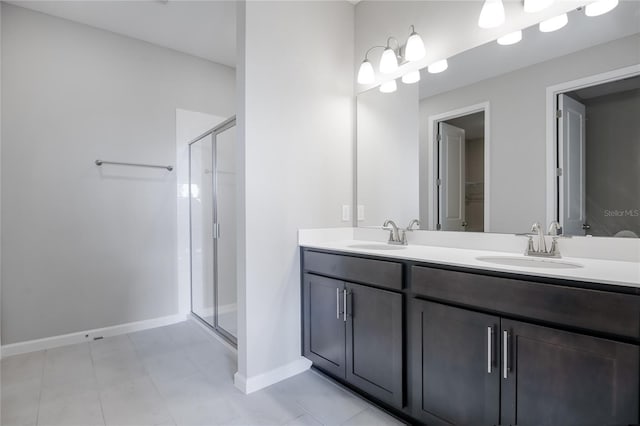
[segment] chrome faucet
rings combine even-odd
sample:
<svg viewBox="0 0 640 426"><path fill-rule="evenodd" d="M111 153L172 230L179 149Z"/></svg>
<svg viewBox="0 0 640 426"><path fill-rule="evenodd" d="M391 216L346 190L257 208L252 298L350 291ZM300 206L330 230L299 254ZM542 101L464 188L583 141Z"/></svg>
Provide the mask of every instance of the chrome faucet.
<svg viewBox="0 0 640 426"><path fill-rule="evenodd" d="M561 257L558 249L557 240L561 233L562 229L558 222L554 221L550 223L548 235L552 236L552 243L550 248L548 251L547 249L545 237L541 224L537 222L532 225L531 232L535 234L525 234L528 238L527 248L524 254L528 256L547 257ZM533 237L537 235L537 247L534 247Z"/></svg>
<svg viewBox="0 0 640 426"><path fill-rule="evenodd" d="M409 224L406 229L406 231L412 231L414 228L414 224L419 230L420 225L420 221L417 219L413 219Z"/></svg>
<svg viewBox="0 0 640 426"><path fill-rule="evenodd" d="M404 230L400 231L394 221L387 219L383 225L383 229L389 230L390 232L388 243L396 245L407 245L406 234Z"/></svg>

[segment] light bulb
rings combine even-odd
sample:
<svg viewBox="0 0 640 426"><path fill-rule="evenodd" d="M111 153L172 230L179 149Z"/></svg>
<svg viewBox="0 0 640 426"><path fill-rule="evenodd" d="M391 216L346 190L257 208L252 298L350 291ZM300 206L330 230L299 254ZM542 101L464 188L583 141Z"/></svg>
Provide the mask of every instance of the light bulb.
<svg viewBox="0 0 640 426"><path fill-rule="evenodd" d="M447 59L443 59L433 63L432 64L428 66L428 72L433 74L440 73L444 71L448 68L448 63Z"/></svg>
<svg viewBox="0 0 640 426"><path fill-rule="evenodd" d="M481 11L478 22L479 27L484 28L494 28L499 26L503 24L505 20L505 13L503 4L501 0L485 0L484 4Z"/></svg>
<svg viewBox="0 0 640 426"><path fill-rule="evenodd" d="M521 41L522 39L522 32L523 31L519 30L505 35L497 39L497 43L501 45L510 45L515 44Z"/></svg>
<svg viewBox="0 0 640 426"><path fill-rule="evenodd" d="M408 73L402 76L402 82L406 84L411 84L420 81L420 73L419 69L414 71L408 72Z"/></svg>
<svg viewBox="0 0 640 426"><path fill-rule="evenodd" d="M418 61L424 57L426 53L424 44L422 39L419 34L414 31L409 37L406 44L405 51L405 59L408 61Z"/></svg>
<svg viewBox="0 0 640 426"><path fill-rule="evenodd" d="M533 13L538 12L545 9L550 6L553 2L553 0L524 0L524 11L528 13Z"/></svg>
<svg viewBox="0 0 640 426"><path fill-rule="evenodd" d="M586 16L593 17L597 16L602 15L614 9L618 5L619 1L617 0L600 0L585 6L585 12Z"/></svg>
<svg viewBox="0 0 640 426"><path fill-rule="evenodd" d="M375 79L375 73L371 62L365 59L360 66L357 78L357 82L360 84L370 84L374 83Z"/></svg>
<svg viewBox="0 0 640 426"><path fill-rule="evenodd" d="M382 83L380 86L379 90L383 93L391 93L396 91L397 89L397 84L395 79Z"/></svg>
<svg viewBox="0 0 640 426"><path fill-rule="evenodd" d="M567 25L568 21L568 17L566 13L565 13L541 22L540 21L539 28L540 32L552 32L560 29Z"/></svg>
<svg viewBox="0 0 640 426"><path fill-rule="evenodd" d="M394 72L398 69L398 63L396 54L394 50L389 47L387 47L384 51L381 57L380 64L380 72L386 74Z"/></svg>

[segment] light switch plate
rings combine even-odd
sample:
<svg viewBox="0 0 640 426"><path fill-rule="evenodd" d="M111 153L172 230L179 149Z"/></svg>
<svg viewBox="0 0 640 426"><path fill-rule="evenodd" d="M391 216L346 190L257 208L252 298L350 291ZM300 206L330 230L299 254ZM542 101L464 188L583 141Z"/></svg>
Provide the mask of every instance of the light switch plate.
<svg viewBox="0 0 640 426"><path fill-rule="evenodd" d="M365 219L365 212L364 205L358 205L357 208L357 220L360 221L364 221Z"/></svg>
<svg viewBox="0 0 640 426"><path fill-rule="evenodd" d="M342 221L347 222L351 220L351 209L349 205L343 205L342 208Z"/></svg>

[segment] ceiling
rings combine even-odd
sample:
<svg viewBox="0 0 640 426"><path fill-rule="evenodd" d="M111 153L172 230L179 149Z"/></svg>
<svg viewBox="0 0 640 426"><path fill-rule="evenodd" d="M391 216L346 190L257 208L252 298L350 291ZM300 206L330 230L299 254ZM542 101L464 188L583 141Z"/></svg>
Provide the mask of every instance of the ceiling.
<svg viewBox="0 0 640 426"><path fill-rule="evenodd" d="M628 78L590 87L583 88L570 93L568 93L579 100L587 100L624 92L640 90L640 76L636 76Z"/></svg>
<svg viewBox="0 0 640 426"><path fill-rule="evenodd" d="M483 111L451 119L445 122L449 124L461 128L465 130L465 139L470 140L484 138L484 124L485 122L484 111Z"/></svg>
<svg viewBox="0 0 640 426"><path fill-rule="evenodd" d="M81 1L8 1L12 4L134 38L229 66L235 68L236 50L236 5L234 1L147 0L121 1L87 0Z"/></svg>

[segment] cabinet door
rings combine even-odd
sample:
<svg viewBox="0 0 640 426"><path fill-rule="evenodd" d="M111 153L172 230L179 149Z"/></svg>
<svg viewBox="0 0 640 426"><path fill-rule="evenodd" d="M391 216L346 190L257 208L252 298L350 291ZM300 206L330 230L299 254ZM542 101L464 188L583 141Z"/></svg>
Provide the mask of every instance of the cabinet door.
<svg viewBox="0 0 640 426"><path fill-rule="evenodd" d="M502 372L502 423L523 426L530 425L597 426L638 423L639 385L639 350L638 346L553 329L510 320L502 320L502 328L503 354L507 362L507 370Z"/></svg>
<svg viewBox="0 0 640 426"><path fill-rule="evenodd" d="M411 306L411 342L413 415L425 423L443 425L495 425L499 423L500 379L498 368L499 355L498 347L499 318L441 304L413 299Z"/></svg>
<svg viewBox="0 0 640 426"><path fill-rule="evenodd" d="M372 396L397 408L403 408L403 380L402 295L397 293L356 284L347 283L347 343L346 380Z"/></svg>
<svg viewBox="0 0 640 426"><path fill-rule="evenodd" d="M342 312L344 283L340 281L318 276L311 274L305 274L303 291L304 327L304 356L313 362L315 366L319 367L329 373L344 379L345 369L345 325Z"/></svg>

